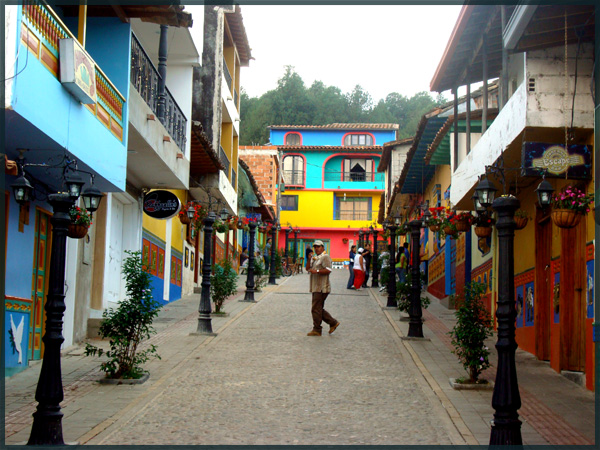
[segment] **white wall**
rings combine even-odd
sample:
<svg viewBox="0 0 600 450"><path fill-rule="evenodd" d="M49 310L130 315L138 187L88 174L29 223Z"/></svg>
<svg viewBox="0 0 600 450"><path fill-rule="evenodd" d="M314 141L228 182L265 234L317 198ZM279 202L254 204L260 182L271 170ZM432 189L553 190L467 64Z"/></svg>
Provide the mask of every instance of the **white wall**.
<svg viewBox="0 0 600 450"><path fill-rule="evenodd" d="M191 28L189 28L190 33L199 54L202 55L203 44L204 40L204 5L185 5L185 11L190 12L192 16L193 23Z"/></svg>
<svg viewBox="0 0 600 450"><path fill-rule="evenodd" d="M14 74L24 67L27 56L27 51L21 52L19 59L18 70L15 71L17 63L16 52L17 54L17 19L19 6L15 5L6 5L5 8L5 45L4 49L5 53L5 71L4 78L7 80L4 82L5 96L5 108L10 107L12 98L12 88L15 81Z"/></svg>
<svg viewBox="0 0 600 450"><path fill-rule="evenodd" d="M175 99L187 119L186 134L186 143L184 151L185 156L189 161L190 159L191 125L192 103L192 92L193 70L192 66L176 65L172 64L168 65L167 76L167 87Z"/></svg>

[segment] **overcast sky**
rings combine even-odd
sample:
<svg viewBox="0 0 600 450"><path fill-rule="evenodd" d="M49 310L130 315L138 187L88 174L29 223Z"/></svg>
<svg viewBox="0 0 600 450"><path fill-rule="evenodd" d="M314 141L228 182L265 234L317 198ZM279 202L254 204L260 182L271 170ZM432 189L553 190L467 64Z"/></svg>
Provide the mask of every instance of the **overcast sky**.
<svg viewBox="0 0 600 450"><path fill-rule="evenodd" d="M391 92L396 92L409 97L420 91L429 91L429 85L446 46L461 9L460 5L443 6L425 5L366 6L362 5L327 6L286 6L242 5L241 10L253 57L249 67L242 69L242 86L251 97L257 97L275 88L287 65L292 65L308 87L317 79L329 86L338 86L345 94L359 84L370 93L375 103Z"/></svg>

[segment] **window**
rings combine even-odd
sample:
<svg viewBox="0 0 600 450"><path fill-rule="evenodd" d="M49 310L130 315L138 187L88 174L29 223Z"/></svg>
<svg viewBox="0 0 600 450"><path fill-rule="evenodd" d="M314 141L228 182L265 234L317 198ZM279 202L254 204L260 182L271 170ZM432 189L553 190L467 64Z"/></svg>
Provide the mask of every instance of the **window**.
<svg viewBox="0 0 600 450"><path fill-rule="evenodd" d="M284 211L298 211L298 195L285 195L281 196L281 210Z"/></svg>
<svg viewBox="0 0 600 450"><path fill-rule="evenodd" d="M336 203L334 210L334 220L372 220L371 203L371 199L362 197L335 197Z"/></svg>
<svg viewBox="0 0 600 450"><path fill-rule="evenodd" d="M374 162L372 159L358 158L346 158L343 162L343 172L342 181L374 181Z"/></svg>
<svg viewBox="0 0 600 450"><path fill-rule="evenodd" d="M368 134L351 133L344 136L343 145L346 146L370 146L374 145L374 139L372 135Z"/></svg>
<svg viewBox="0 0 600 450"><path fill-rule="evenodd" d="M294 155L289 156L285 156L283 160L283 175L284 181L287 186L304 186L304 160L302 156Z"/></svg>
<svg viewBox="0 0 600 450"><path fill-rule="evenodd" d="M301 135L298 133L292 132L285 134L285 140L284 145L294 145L296 146L301 145Z"/></svg>

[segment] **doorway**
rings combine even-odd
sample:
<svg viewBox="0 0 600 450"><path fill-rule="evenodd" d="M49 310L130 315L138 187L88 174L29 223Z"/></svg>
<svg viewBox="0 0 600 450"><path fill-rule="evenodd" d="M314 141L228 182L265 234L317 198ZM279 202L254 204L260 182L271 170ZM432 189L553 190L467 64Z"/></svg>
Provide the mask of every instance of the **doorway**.
<svg viewBox="0 0 600 450"><path fill-rule="evenodd" d="M552 223L549 216L544 214L541 209L537 209L535 223L535 286L536 294L535 299L536 305L534 309L535 347L535 354L538 359L546 361L550 360L550 335L552 303L552 277L551 262L552 240Z"/></svg>

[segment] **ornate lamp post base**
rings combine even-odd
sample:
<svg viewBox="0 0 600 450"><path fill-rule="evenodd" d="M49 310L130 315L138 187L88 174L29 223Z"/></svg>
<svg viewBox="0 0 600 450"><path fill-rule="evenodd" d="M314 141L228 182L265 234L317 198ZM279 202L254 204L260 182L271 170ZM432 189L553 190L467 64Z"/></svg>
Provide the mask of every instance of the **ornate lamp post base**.
<svg viewBox="0 0 600 450"><path fill-rule="evenodd" d="M389 268L388 285L387 290L388 294L388 298L386 307L393 309L398 308L396 297L396 283L395 260L396 259L395 252L396 254L395 247L396 236L395 234L398 227L393 224L388 226L388 230L390 231L390 247Z"/></svg>
<svg viewBox="0 0 600 450"><path fill-rule="evenodd" d="M248 265L246 286L245 297L240 301L247 302L256 302L254 298L255 286L254 266L255 258L255 253L254 249L255 245L255 237L257 222L253 221L249 223L249 252Z"/></svg>
<svg viewBox="0 0 600 450"><path fill-rule="evenodd" d="M213 230L212 226L215 220L214 212L210 212L204 220L204 256L202 268L202 280L201 284L202 288L197 330L195 335L215 335L212 329L210 287L210 280L212 268L211 256L212 252L212 234Z"/></svg>
<svg viewBox="0 0 600 450"><path fill-rule="evenodd" d="M410 318L409 325L408 337L413 338L423 338L421 298L420 263L420 233L423 223L419 220L414 220L409 223L411 231L411 241L412 245L411 252L411 278L412 282L411 291L411 302L409 310L409 314Z"/></svg>

